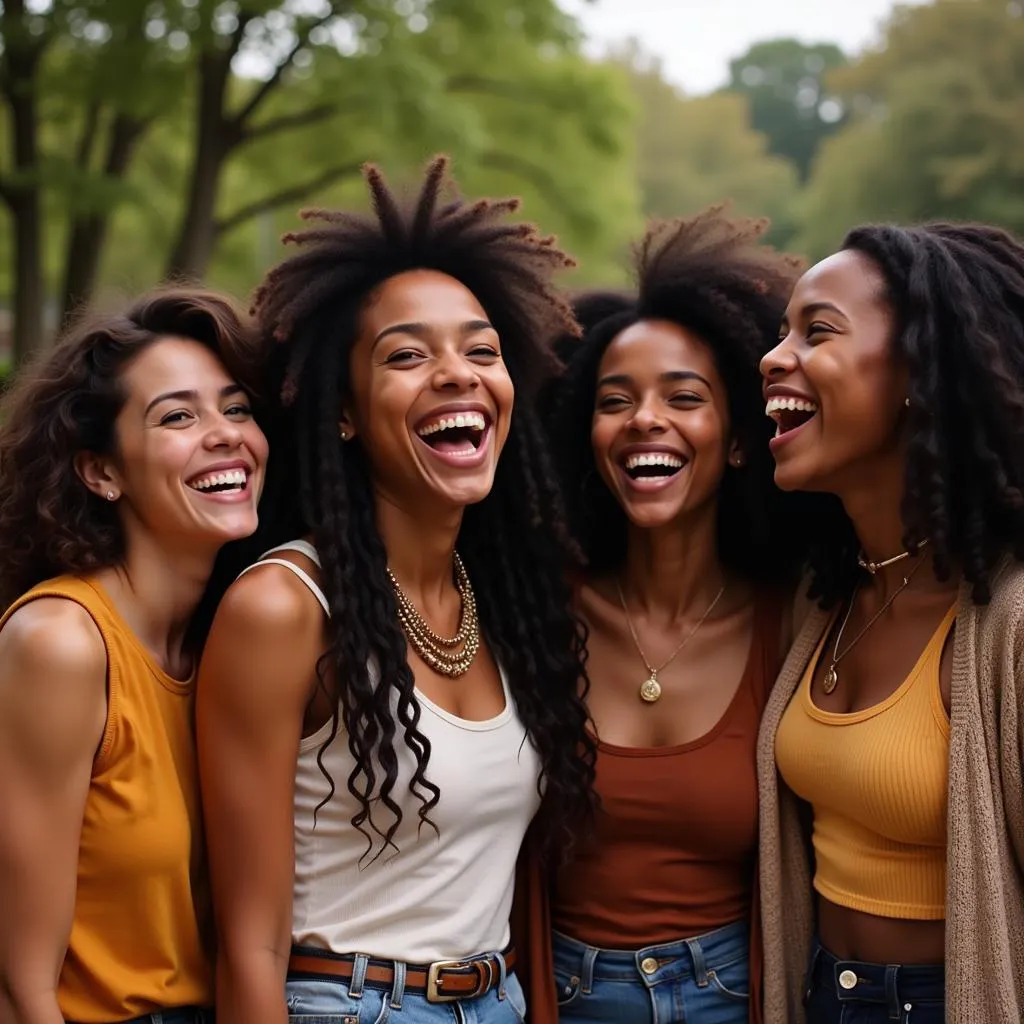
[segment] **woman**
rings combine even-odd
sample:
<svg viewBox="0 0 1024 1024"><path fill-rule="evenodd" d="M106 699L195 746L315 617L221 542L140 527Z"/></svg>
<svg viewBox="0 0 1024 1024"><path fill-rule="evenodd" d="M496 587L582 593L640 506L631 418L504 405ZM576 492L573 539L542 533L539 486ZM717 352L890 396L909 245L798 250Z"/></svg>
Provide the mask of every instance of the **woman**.
<svg viewBox="0 0 1024 1024"><path fill-rule="evenodd" d="M577 311L586 330L555 390L550 430L589 566L576 591L576 608L588 628L588 704L598 744L596 789L601 803L594 832L554 874L550 894L554 979L541 951L531 958L534 1022L745 1022L759 1011L757 968L750 965L757 811L754 753L761 710L781 662L793 576L799 565L794 518L774 485L759 397L758 361L769 347L796 274L796 262L759 244L766 223L731 219L717 208L689 220L652 227L637 251L636 294L584 296Z"/></svg>
<svg viewBox="0 0 1024 1024"><path fill-rule="evenodd" d="M167 290L144 296L120 314L85 323L22 374L7 397L0 432L0 605L8 610L0 622L0 934L0 1019L18 1024L139 1021L187 1024L203 1020L213 1001L209 924L192 722L195 651L189 627L221 546L253 533L268 447L237 374L231 371L248 349L248 330L227 300L201 291Z"/></svg>
<svg viewBox="0 0 1024 1024"><path fill-rule="evenodd" d="M766 711L759 751L761 790L761 870L768 1024L800 1021L1007 1024L1024 1020L1024 685L1016 678L1024 636L1024 574L1017 558L1024 550L1024 245L997 228L937 224L919 228L863 227L849 234L841 251L811 269L797 285L783 322L780 344L762 360L767 412L777 427L772 444L779 487L832 495L833 514L817 521L810 597L820 600L797 640Z"/></svg>
<svg viewBox="0 0 1024 1024"><path fill-rule="evenodd" d="M545 345L555 333L571 328L571 313L552 288L551 275L570 261L529 225L501 223L516 203L441 201L446 161L436 160L414 205L399 204L374 168L367 175L376 216L314 213L327 225L292 237L305 248L271 272L256 298L256 311L283 364L279 387L288 415L274 441L283 475L266 502L274 534L287 542L232 584L218 611L204 656L198 713L200 760L219 936L218 1015L222 1024L299 1020L520 1022L526 1013L508 929L515 862L526 827L542 802L547 836L560 841L563 822L587 809L592 767L578 751L585 738L576 624L570 614L559 503L530 400L548 365Z"/></svg>

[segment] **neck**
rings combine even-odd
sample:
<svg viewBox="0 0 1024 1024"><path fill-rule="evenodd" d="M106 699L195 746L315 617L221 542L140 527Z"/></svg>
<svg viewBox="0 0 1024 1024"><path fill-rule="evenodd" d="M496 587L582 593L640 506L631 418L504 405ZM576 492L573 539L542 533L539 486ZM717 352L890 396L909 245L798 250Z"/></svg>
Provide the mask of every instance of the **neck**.
<svg viewBox="0 0 1024 1024"><path fill-rule="evenodd" d="M169 674L179 676L188 672L192 666L186 663L183 648L189 625L211 576L217 548L201 552L160 547L150 534L138 530L135 536L130 529L126 544L126 555L121 565L103 570L97 574L124 620L147 649L151 651Z"/></svg>
<svg viewBox="0 0 1024 1024"><path fill-rule="evenodd" d="M406 594L417 603L424 601L429 605L451 590L453 584L452 569L454 552L462 522L463 509L455 508L428 519L421 514L416 515L378 494L376 513L377 526L387 552L388 564Z"/></svg>
<svg viewBox="0 0 1024 1024"><path fill-rule="evenodd" d="M712 505L698 516L691 517L686 523L677 522L653 529L629 528L626 557L621 587L632 606L640 609L644 614L673 619L702 614L724 584L724 572L717 554L716 508Z"/></svg>

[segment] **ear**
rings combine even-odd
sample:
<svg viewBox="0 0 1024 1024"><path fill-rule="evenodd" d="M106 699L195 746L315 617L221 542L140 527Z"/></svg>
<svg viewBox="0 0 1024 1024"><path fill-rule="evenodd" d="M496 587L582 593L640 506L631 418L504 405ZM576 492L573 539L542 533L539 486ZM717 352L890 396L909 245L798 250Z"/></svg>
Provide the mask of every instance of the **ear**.
<svg viewBox="0 0 1024 1024"><path fill-rule="evenodd" d="M734 438L731 442L728 457L728 465L734 468L740 468L745 465L746 459L742 446L739 440Z"/></svg>
<svg viewBox="0 0 1024 1024"><path fill-rule="evenodd" d="M110 457L102 457L90 452L79 452L74 459L74 466L76 473L90 491L99 497L112 502L121 497L122 489L120 479Z"/></svg>
<svg viewBox="0 0 1024 1024"><path fill-rule="evenodd" d="M338 422L339 432L339 436L343 442L351 440L356 436L357 430L351 417L347 411L343 410Z"/></svg>

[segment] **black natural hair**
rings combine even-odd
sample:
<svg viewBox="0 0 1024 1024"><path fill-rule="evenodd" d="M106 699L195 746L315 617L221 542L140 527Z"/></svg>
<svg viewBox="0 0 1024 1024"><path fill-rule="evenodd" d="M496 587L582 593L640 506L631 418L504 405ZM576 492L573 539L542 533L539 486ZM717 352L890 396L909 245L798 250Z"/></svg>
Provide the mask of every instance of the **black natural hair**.
<svg viewBox="0 0 1024 1024"><path fill-rule="evenodd" d="M905 473L902 506L904 541L911 549L928 540L939 580L960 572L977 604L989 601L991 573L1006 554L1024 559L1024 244L1008 232L992 226L936 222L914 227L867 225L849 232L841 248L859 253L876 265L886 284L879 300L888 304L895 315L894 343L909 372ZM811 595L829 606L848 594L856 574L857 541L852 526L836 500L832 513L816 521L811 558L813 573Z"/></svg>
<svg viewBox="0 0 1024 1024"><path fill-rule="evenodd" d="M369 851L381 840L378 854L393 843L403 816L396 792L398 735L416 757L412 786L422 825L441 796L428 777L430 743L419 729L420 709L387 569L387 554L375 522L372 469L357 440L341 445L338 419L350 389L350 353L358 333L358 316L378 285L408 269L430 269L452 276L473 293L501 338L503 357L517 392L510 430L489 497L466 509L457 545L475 589L482 632L505 672L518 712L541 761L548 840L568 840L568 824L589 814L593 778L594 746L585 729L583 631L573 616L565 569L573 563L573 548L553 470L534 408L534 395L555 366L549 344L556 335L575 329L569 305L554 288L553 274L571 263L551 239L522 223L505 223L518 201L443 199L447 162L442 157L431 162L418 197L410 205L398 201L377 170L365 169L374 216L318 211L302 215L322 225L286 237L303 250L272 269L255 296L254 312L267 339L276 345L273 378L281 401L279 424L271 428L272 459L261 519L268 542L311 532L322 562L322 582L331 607L329 648L318 664L318 675L334 698L332 734L321 748L321 760L341 721L356 765L346 785L360 807L352 822L367 837ZM385 683L375 688L370 664Z"/></svg>
<svg viewBox="0 0 1024 1024"><path fill-rule="evenodd" d="M591 444L591 425L599 366L607 347L628 327L642 320L666 320L695 332L707 343L726 387L733 433L741 442L746 464L726 470L718 502L718 542L721 564L749 580L783 583L800 570L802 547L794 500L773 485L774 465L767 445L775 427L765 415L758 361L777 341L780 322L801 263L760 243L767 221L735 218L718 205L694 217L653 224L634 251L635 292L590 292L576 297L574 308L584 336L559 340L555 348L567 364L564 374L549 387L543 405L575 535L583 548L591 572L615 570L625 557L627 530L625 514L598 474Z"/></svg>

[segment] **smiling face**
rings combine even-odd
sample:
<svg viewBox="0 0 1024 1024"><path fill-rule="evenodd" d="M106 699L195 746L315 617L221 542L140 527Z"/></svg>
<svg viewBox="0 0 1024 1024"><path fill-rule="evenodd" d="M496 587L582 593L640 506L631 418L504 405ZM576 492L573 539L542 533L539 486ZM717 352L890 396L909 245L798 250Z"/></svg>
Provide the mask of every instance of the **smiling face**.
<svg viewBox="0 0 1024 1024"><path fill-rule="evenodd" d="M492 488L498 459L509 433L514 397L513 384L503 360L500 340L476 297L456 279L432 270L413 270L388 279L374 292L361 314L358 337L351 354L351 400L342 417L341 429L350 437L358 436L367 455L377 492L400 507L420 510L425 502L455 509L483 500Z"/></svg>
<svg viewBox="0 0 1024 1024"><path fill-rule="evenodd" d="M780 343L761 360L767 414L777 422L777 433L770 446L776 461L776 482L782 489L844 493L852 487L878 478L879 471L901 473L903 426L908 371L892 345L896 319L885 297L885 280L874 263L858 252L847 250L831 256L808 271L797 284L782 324Z"/></svg>
<svg viewBox="0 0 1024 1024"><path fill-rule="evenodd" d="M133 531L143 530L157 538L159 544L175 547L190 546L215 551L226 542L251 535L257 526L257 508L268 451L266 439L253 418L248 397L209 348L193 340L170 337L152 343L130 362L119 380L126 399L114 424L115 451L107 456L83 453L76 462L79 474L94 493L107 500L116 500L129 539Z"/></svg>
<svg viewBox="0 0 1024 1024"><path fill-rule="evenodd" d="M651 529L672 523L714 502L730 455L740 457L730 441L730 423L726 391L707 344L694 333L669 321L640 321L621 332L608 346L599 365L591 438L597 470L635 527Z"/></svg>

